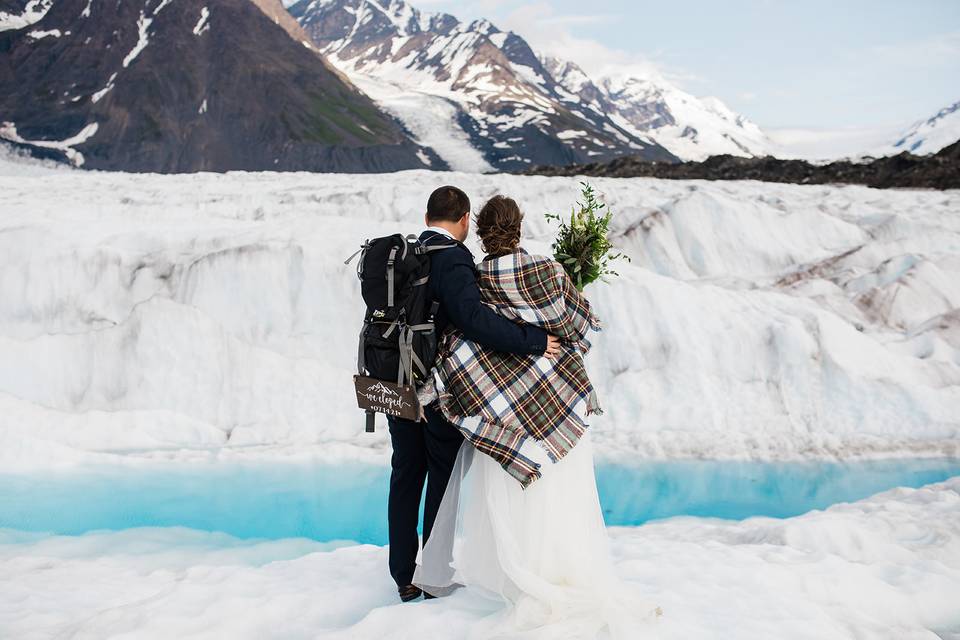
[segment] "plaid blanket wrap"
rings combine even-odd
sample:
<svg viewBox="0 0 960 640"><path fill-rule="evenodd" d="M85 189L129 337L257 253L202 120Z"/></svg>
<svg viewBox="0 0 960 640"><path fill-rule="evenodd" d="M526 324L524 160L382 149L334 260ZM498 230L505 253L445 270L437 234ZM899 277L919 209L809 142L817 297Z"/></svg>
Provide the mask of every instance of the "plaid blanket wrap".
<svg viewBox="0 0 960 640"><path fill-rule="evenodd" d="M493 458L525 488L541 476L541 467L558 461L574 447L587 428L586 415L602 413L593 387L587 375L583 358L591 346L586 337L589 330L600 331L600 324L586 300L559 263L548 257L530 255L520 248L514 253L483 261L479 266L479 287L485 303L508 319L538 326L563 340L561 355L551 360L543 356L507 354L486 350L452 329L443 337L437 369L439 402L442 414L458 428L475 448Z"/></svg>

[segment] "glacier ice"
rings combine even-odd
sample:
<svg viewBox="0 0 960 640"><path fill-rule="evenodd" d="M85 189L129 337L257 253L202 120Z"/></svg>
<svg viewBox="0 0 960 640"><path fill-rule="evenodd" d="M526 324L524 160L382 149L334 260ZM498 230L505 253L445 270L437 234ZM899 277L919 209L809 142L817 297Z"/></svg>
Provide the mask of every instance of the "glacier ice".
<svg viewBox="0 0 960 640"><path fill-rule="evenodd" d="M416 171L385 175L233 173L159 176L47 170L0 162L0 435L12 465L70 459L70 452L268 450L384 456L386 434L364 435L350 389L361 309L357 276L343 261L367 236L419 231L426 197L438 184L455 183L466 189L476 206L498 191L515 197L526 212L525 244L531 251L548 252L553 229L541 214L567 211L578 193L577 179ZM608 412L594 423L599 451L605 456L778 458L957 454L960 441L960 343L956 310L960 301L960 193L728 182L597 179L595 185L615 212L613 234L632 260L613 281L586 290L606 326L587 362Z"/></svg>

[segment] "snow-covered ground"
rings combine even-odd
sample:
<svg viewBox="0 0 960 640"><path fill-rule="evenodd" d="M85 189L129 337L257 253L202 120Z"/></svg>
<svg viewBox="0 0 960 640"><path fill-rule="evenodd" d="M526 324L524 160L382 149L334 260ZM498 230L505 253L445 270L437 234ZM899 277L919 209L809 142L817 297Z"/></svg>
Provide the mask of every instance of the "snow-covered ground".
<svg viewBox="0 0 960 640"><path fill-rule="evenodd" d="M577 179L417 172L380 175L250 174L154 176L54 170L0 161L0 461L18 467L64 463L113 451L166 456L206 455L226 446L233 456L302 453L387 459L386 430L364 435L350 385L362 308L353 267L342 263L364 238L397 231L418 232L426 197L435 186L450 182L466 188L476 207L497 191L516 197L526 211L526 245L546 253L553 230L541 214L566 211L578 194ZM615 211L614 235L634 262L618 268L624 277L586 290L606 324L588 363L607 413L594 422L599 452L606 457L727 457L775 459L821 456L958 454L960 436L960 192L882 191L859 187L799 186L756 183L597 179L594 183Z"/></svg>
<svg viewBox="0 0 960 640"><path fill-rule="evenodd" d="M50 160L43 160L34 158L27 153L4 141L0 141L0 177L9 178L18 176L43 175L62 172L68 170L67 165ZM4 203L0 199L0 204Z"/></svg>
<svg viewBox="0 0 960 640"><path fill-rule="evenodd" d="M466 590L444 599L400 605L386 575L386 548L363 545L341 547L302 540L249 541L183 529L145 529L67 537L53 537L0 530L0 633L4 638L141 638L284 638L389 639L466 637L495 608ZM617 567L638 600L659 604L664 614L647 629L638 629L635 638L694 639L939 640L960 636L960 478L917 490L897 489L869 499L786 520L755 518L740 522L679 518L638 527L612 530Z"/></svg>

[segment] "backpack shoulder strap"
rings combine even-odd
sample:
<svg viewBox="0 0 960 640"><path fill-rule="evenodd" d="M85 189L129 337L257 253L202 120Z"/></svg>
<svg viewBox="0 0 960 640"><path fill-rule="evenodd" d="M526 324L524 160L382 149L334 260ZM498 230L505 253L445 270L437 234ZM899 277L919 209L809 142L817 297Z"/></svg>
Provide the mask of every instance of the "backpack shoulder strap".
<svg viewBox="0 0 960 640"><path fill-rule="evenodd" d="M451 244L435 245L428 245L423 247L422 253L428 253L440 250L452 248L459 246L455 243L449 243Z"/></svg>
<svg viewBox="0 0 960 640"><path fill-rule="evenodd" d="M418 250L420 254L428 254L437 251L461 246L461 243L455 240L451 239L449 241L441 243L436 243L428 244L425 242L420 242Z"/></svg>

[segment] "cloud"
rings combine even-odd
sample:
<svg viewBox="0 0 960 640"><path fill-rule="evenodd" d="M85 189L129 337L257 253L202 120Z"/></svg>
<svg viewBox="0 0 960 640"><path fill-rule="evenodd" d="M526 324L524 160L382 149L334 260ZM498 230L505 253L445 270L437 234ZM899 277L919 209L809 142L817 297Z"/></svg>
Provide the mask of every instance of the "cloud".
<svg viewBox="0 0 960 640"><path fill-rule="evenodd" d="M874 59L878 58L888 64L913 65L927 68L931 65L939 63L955 66L960 58L960 31L954 31L934 35L926 38L886 45L876 45L867 48L864 53Z"/></svg>
<svg viewBox="0 0 960 640"><path fill-rule="evenodd" d="M574 62L580 66L593 78L608 76L644 78L665 81L683 88L705 84L704 79L690 71L664 62L665 52L657 50L641 53L627 51L610 46L596 39L580 35L581 27L608 24L630 17L613 13L561 13L547 0L415 0L414 5L428 11L442 11L451 13L464 21L480 18L487 18L500 29L512 31L524 38L537 53L553 56Z"/></svg>
<svg viewBox="0 0 960 640"><path fill-rule="evenodd" d="M575 62L592 76L616 75L629 75L648 78L666 78L674 81L682 79L683 74L666 68L647 56L612 48L596 40L575 35L571 29L586 24L595 24L617 20L620 16L609 14L558 14L548 2L540 1L521 5L508 12L496 22L500 28L511 30L524 37L537 52Z"/></svg>
<svg viewBox="0 0 960 640"><path fill-rule="evenodd" d="M559 15L547 18L543 20L543 24L556 25L566 25L575 26L589 24L601 24L609 22L615 17L611 15L593 14L591 15Z"/></svg>
<svg viewBox="0 0 960 640"><path fill-rule="evenodd" d="M764 130L777 146L776 156L817 160L857 156L865 150L879 150L890 144L902 130L902 126L896 125L886 126L852 127L829 129L779 128L768 128Z"/></svg>

